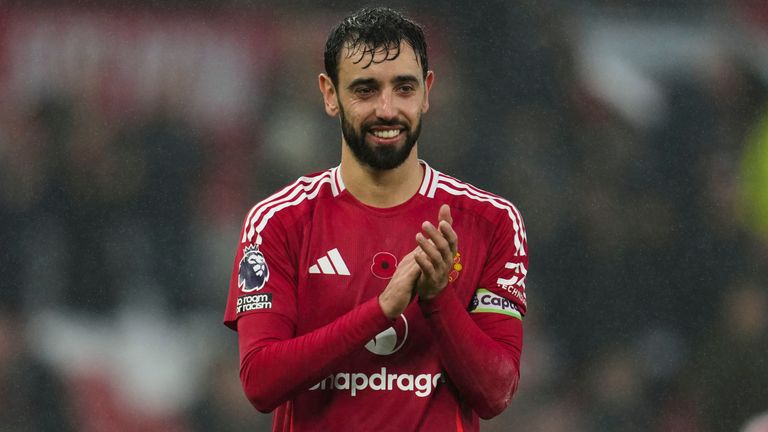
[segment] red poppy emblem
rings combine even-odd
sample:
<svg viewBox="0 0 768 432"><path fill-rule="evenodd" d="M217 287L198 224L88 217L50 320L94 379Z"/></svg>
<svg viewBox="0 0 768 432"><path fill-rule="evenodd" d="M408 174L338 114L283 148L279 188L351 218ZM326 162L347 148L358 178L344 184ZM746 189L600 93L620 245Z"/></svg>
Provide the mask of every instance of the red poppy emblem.
<svg viewBox="0 0 768 432"><path fill-rule="evenodd" d="M397 267L397 260L395 256L388 252L380 252L374 255L371 270L376 277L383 279L390 279L393 275Z"/></svg>

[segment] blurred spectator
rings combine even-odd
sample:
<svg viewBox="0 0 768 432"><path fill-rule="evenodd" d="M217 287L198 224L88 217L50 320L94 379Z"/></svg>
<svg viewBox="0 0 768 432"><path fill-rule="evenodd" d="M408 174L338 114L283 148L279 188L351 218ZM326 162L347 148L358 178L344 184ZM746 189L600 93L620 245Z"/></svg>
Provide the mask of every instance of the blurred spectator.
<svg viewBox="0 0 768 432"><path fill-rule="evenodd" d="M591 366L585 385L591 397L587 410L587 415L590 426L588 430L609 432L614 431L619 432L648 431L652 425L652 418L645 392L644 383L639 369L635 364L636 358L631 351L622 347L614 349L605 349Z"/></svg>
<svg viewBox="0 0 768 432"><path fill-rule="evenodd" d="M230 350L223 350L220 355L215 356L208 369L204 385L204 390L197 401L189 409L190 432L206 432L210 431L231 432L237 432L249 430L269 430L272 424L271 415L262 414L256 411L244 395L238 375L231 372L239 369L237 354L232 352L238 349L233 345Z"/></svg>
<svg viewBox="0 0 768 432"><path fill-rule="evenodd" d="M768 187L768 113L762 115L752 135L747 142L742 161L741 168L742 190L740 203L744 221L747 227L760 236L768 244L768 195L766 191Z"/></svg>
<svg viewBox="0 0 768 432"><path fill-rule="evenodd" d="M695 382L698 410L708 432L728 432L737 430L750 418L764 411L768 402L768 361L765 353L768 346L768 290L765 285L751 280L730 284L722 293L721 309L717 320L713 321L713 331L701 350L695 358L691 369Z"/></svg>
<svg viewBox="0 0 768 432"><path fill-rule="evenodd" d="M50 97L33 104L31 108L12 111L4 111L0 117L0 221L0 237L3 241L0 251L0 266L3 276L0 280L3 303L23 308L35 308L43 306L48 301L54 304L62 300L62 293L70 270L64 254L67 244L64 240L62 215L69 209L65 192L64 176L66 151L71 125L70 109L62 98Z"/></svg>
<svg viewBox="0 0 768 432"><path fill-rule="evenodd" d="M197 304L200 294L193 273L193 266L197 253L193 247L192 224L196 216L197 203L196 198L201 186L204 142L200 130L188 123L182 116L174 114L171 107L161 107L139 121L128 125L113 144L115 159L122 164L109 190L127 189L131 193L115 203L115 218L111 221L113 249L109 255L113 257L110 270L117 275L116 286L122 288L122 301L130 301L130 296L154 297L170 311L182 311Z"/></svg>
<svg viewBox="0 0 768 432"><path fill-rule="evenodd" d="M763 414L755 417L750 420L741 430L741 432L768 432L768 414Z"/></svg>
<svg viewBox="0 0 768 432"><path fill-rule="evenodd" d="M4 306L0 311L0 429L4 432L64 432L74 430L71 417L70 399L64 388L61 377L53 370L32 355L27 346L24 329L24 318Z"/></svg>
<svg viewBox="0 0 768 432"><path fill-rule="evenodd" d="M288 18L286 24L277 30L279 35L275 42L281 55L277 56L265 98L270 101L270 109L265 112L263 126L263 142L260 147L248 149L257 155L254 165L253 175L262 198L272 191L283 187L294 180L296 172L309 173L324 170L336 163L336 156L339 150L339 133L332 126L336 120L328 117L322 109L317 76L323 65L320 57L308 57L306 53L315 50L322 53L322 45L332 23L319 20L308 25L304 22L293 22Z"/></svg>

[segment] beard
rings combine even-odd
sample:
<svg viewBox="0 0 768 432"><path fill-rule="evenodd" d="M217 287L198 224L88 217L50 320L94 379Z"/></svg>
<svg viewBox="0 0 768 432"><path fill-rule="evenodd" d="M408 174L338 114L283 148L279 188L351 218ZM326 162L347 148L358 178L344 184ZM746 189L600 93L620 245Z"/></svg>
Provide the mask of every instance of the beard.
<svg viewBox="0 0 768 432"><path fill-rule="evenodd" d="M419 115L416 128L412 130L405 123L398 121L379 121L363 124L359 133L354 128L352 124L348 122L343 110L340 108L340 114L343 137L355 158L362 164L377 170L389 170L399 167L409 156L420 134L421 120ZM401 134L405 134L405 143L399 148L392 146L375 146L367 144L365 137L372 126L403 126Z"/></svg>

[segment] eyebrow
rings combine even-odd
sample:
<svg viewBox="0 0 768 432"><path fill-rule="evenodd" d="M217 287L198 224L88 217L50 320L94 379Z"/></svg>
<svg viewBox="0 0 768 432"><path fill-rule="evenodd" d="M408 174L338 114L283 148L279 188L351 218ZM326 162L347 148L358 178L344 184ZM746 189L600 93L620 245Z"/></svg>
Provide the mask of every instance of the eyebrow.
<svg viewBox="0 0 768 432"><path fill-rule="evenodd" d="M351 90L356 87L361 85L378 87L379 81L373 78L358 78L351 81L347 88ZM392 83L395 84L408 83L419 84L418 78L414 75L407 74L409 75L398 75L392 79Z"/></svg>
<svg viewBox="0 0 768 432"><path fill-rule="evenodd" d="M376 86L378 85L378 81L373 78L358 78L351 81L347 88L348 89L350 90L358 86L364 85L367 86Z"/></svg>
<svg viewBox="0 0 768 432"><path fill-rule="evenodd" d="M397 83L397 84L406 82L411 83L419 84L419 82L418 78L414 75L397 75L392 81L393 83Z"/></svg>

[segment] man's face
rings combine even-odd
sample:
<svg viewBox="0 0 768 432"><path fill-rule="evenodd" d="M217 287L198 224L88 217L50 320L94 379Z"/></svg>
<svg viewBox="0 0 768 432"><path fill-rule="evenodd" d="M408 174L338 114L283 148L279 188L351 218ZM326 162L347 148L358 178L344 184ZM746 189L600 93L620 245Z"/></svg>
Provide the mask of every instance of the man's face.
<svg viewBox="0 0 768 432"><path fill-rule="evenodd" d="M419 136L421 127L421 114L428 110L428 94L433 78L432 71L424 80L422 69L410 44L402 43L399 57L383 61L387 53L379 50L373 54L375 62L370 62L371 54L354 53L349 57L347 49L342 51L335 97L340 117L344 141L359 162L378 170L386 170L396 168L408 158Z"/></svg>

